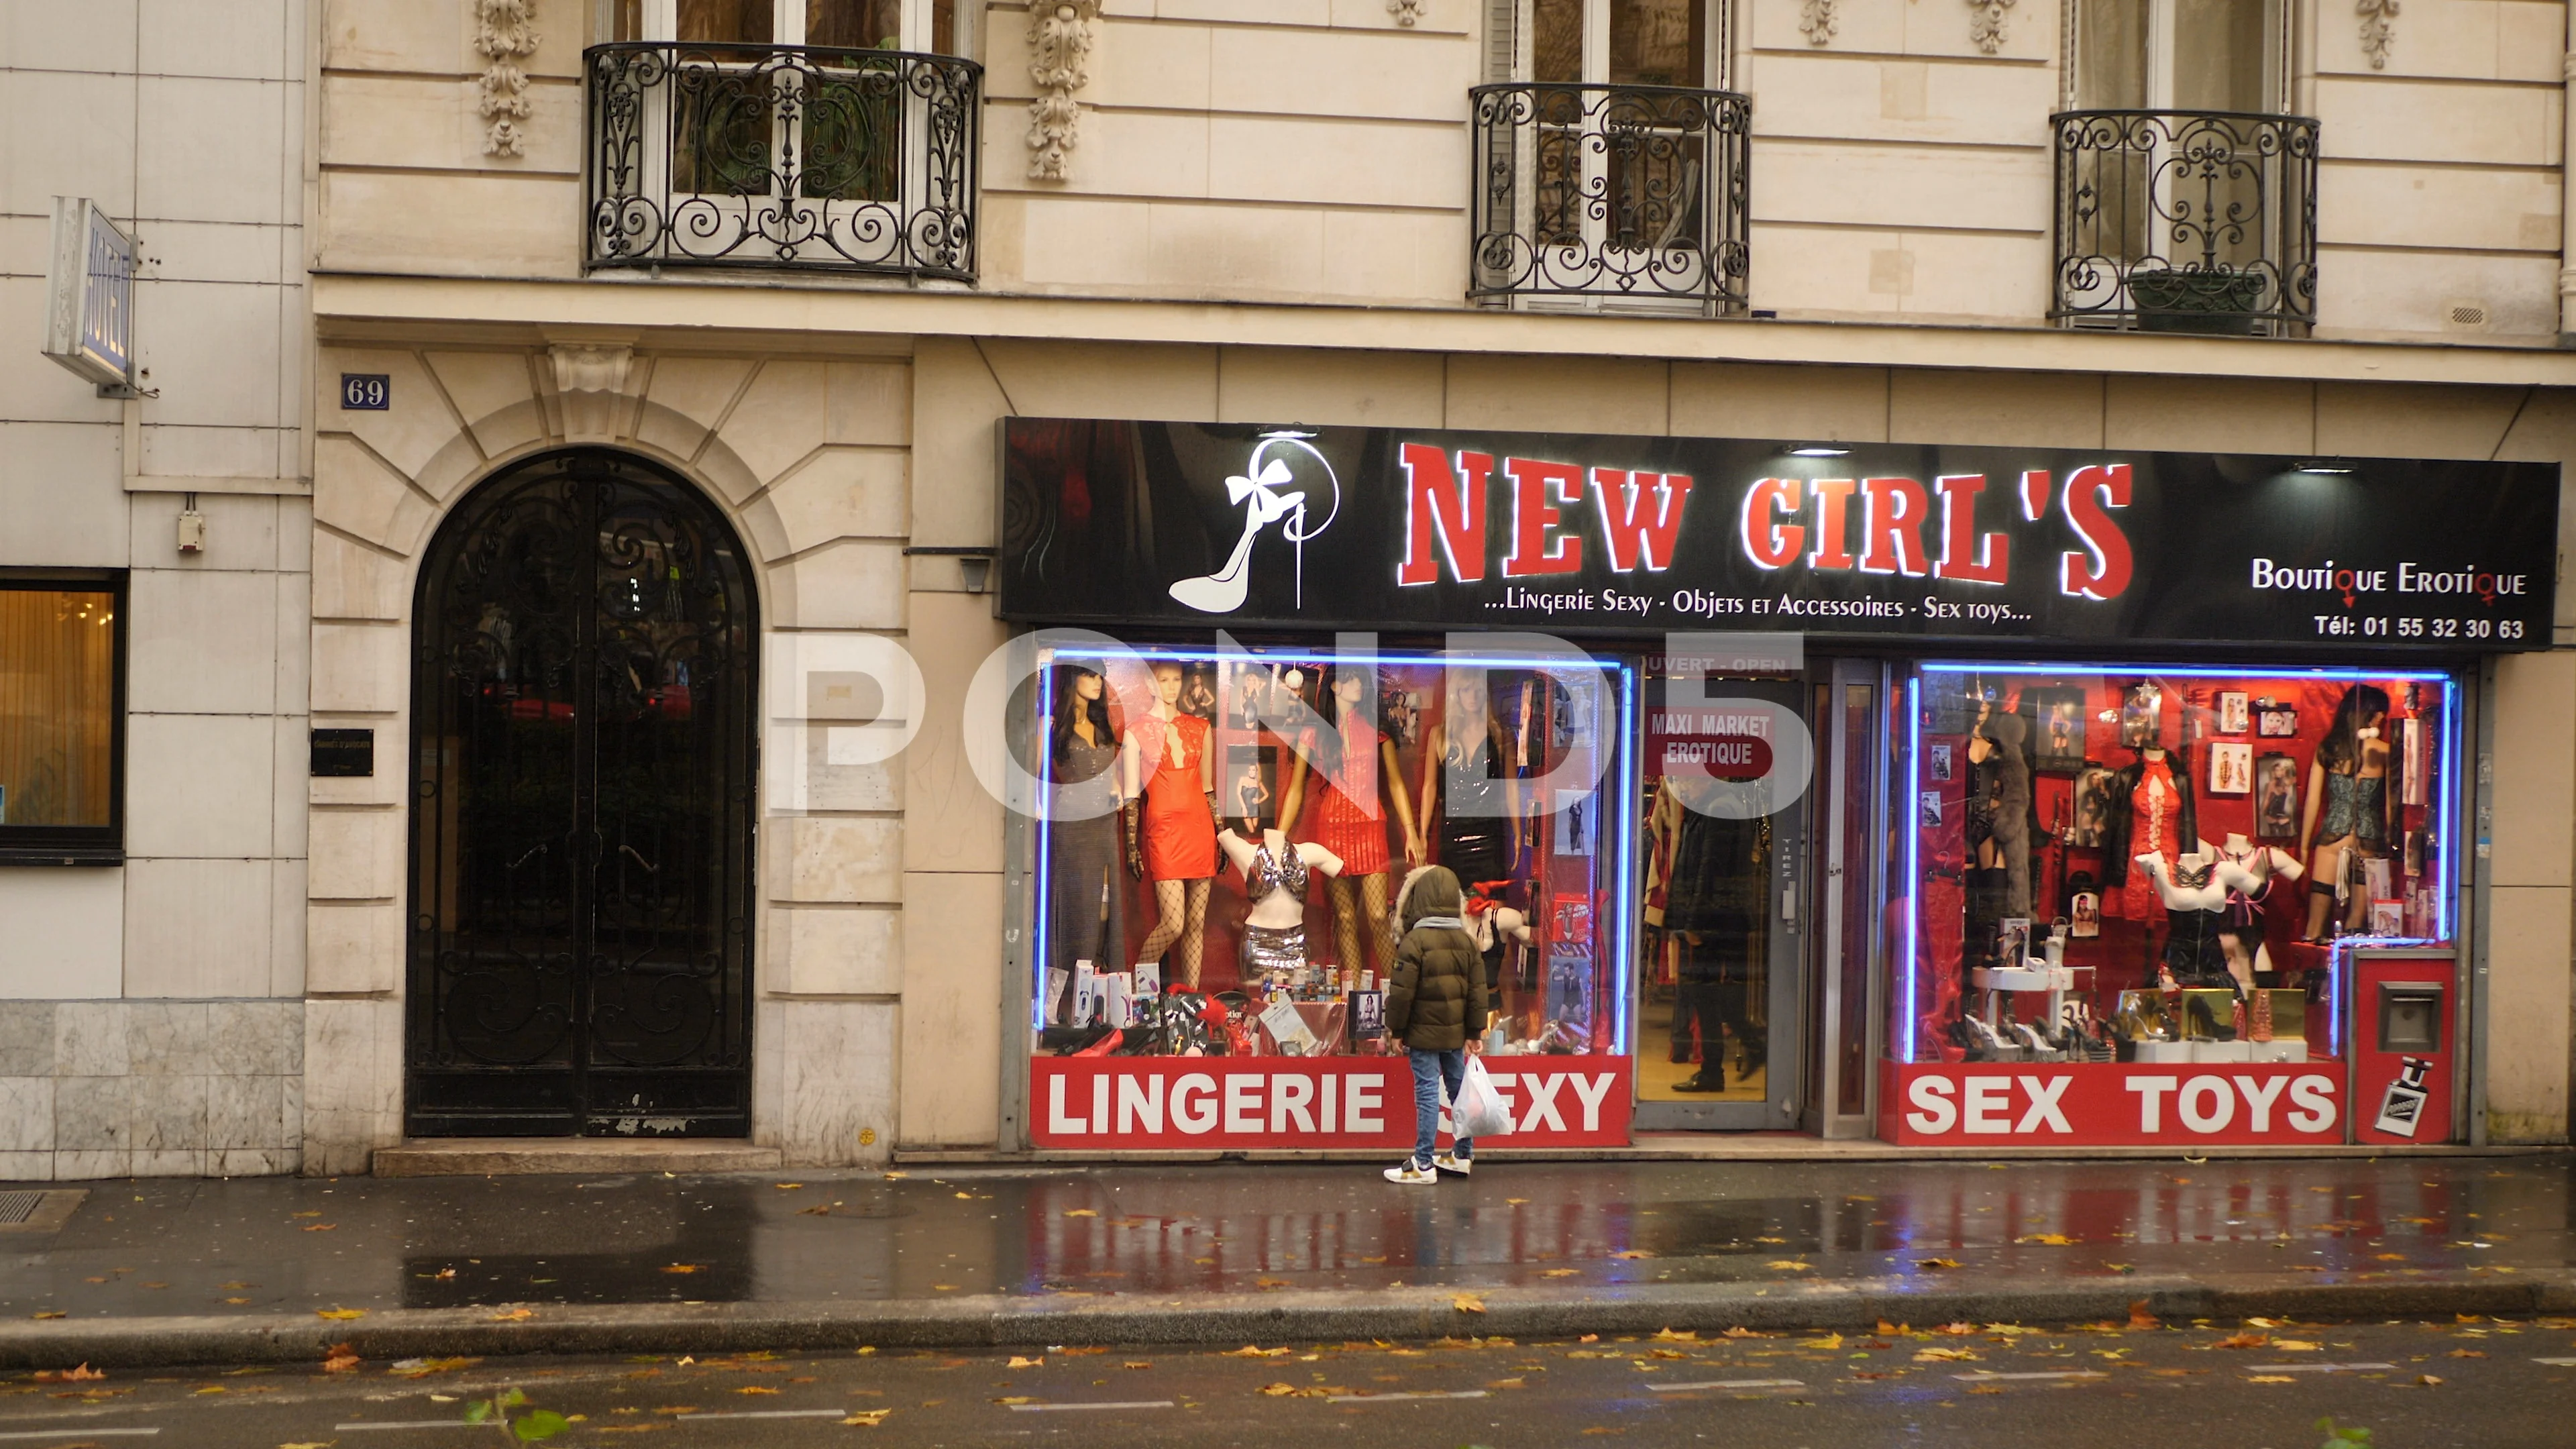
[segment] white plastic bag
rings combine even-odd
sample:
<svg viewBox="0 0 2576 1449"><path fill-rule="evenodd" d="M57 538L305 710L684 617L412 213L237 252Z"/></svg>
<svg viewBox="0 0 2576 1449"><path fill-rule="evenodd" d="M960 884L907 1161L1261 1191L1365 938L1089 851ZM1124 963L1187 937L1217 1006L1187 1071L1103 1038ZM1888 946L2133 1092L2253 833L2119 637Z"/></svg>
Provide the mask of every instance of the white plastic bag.
<svg viewBox="0 0 2576 1449"><path fill-rule="evenodd" d="M1514 1130L1512 1113L1492 1083L1477 1054L1467 1057L1462 1083L1450 1113L1456 1136L1471 1139L1505 1135Z"/></svg>

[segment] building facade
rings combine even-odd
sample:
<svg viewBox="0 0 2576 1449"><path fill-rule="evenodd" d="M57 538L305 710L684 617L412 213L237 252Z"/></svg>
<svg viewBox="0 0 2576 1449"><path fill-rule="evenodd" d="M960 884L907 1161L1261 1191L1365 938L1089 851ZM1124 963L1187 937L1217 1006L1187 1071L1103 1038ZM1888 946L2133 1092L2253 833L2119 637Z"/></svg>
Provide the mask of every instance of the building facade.
<svg viewBox="0 0 2576 1449"><path fill-rule="evenodd" d="M744 1136L796 1163L884 1162L892 1153L1161 1146L1051 1136L1038 1065L1065 1045L1035 944L1045 843L981 781L1002 748L968 703L986 659L1063 611L996 612L1031 540L1003 507L1006 421L1401 434L1429 445L1547 433L1630 450L1761 439L1867 460L1984 449L1992 479L2127 457L2249 457L2345 477L2344 459L2555 468L2576 455L2576 361L2563 351L2566 7L2514 1L2360 13L2303 0L2212 7L1557 0L1077 0L1035 7L961 0L313 0L275 7L274 52L207 80L152 52L173 32L149 5L9 36L13 93L261 106L261 189L188 149L193 117L85 151L12 144L12 314L33 315L47 197L88 194L147 243L135 334L161 396L108 402L22 347L10 415L0 583L72 569L123 600L122 863L1 867L0 1020L27 1043L18 1176L365 1169L377 1148L446 1135ZM2520 637L2378 655L2358 636L2273 651L2213 623L2216 656L2042 634L1891 650L1823 628L1796 671L1752 671L1827 740L1820 688L1868 690L1872 751L1907 733L1885 713L1941 668L2096 664L2180 681L2213 660L2266 679L2329 668L2457 694L2428 732L2460 743L2423 806L2445 926L2373 938L2444 938L2458 1141L2565 1141L2576 1035L2576 621L2563 605ZM1857 1049L1861 1100L1825 1114L1876 1132L1914 1055L1886 959L1914 929L1871 925L1836 1035L1818 957L1773 953L1767 1004L1700 1018L1696 1052L1766 1036L1796 1122L1824 1132L1825 1062ZM1625 1020L1617 1094L1635 1104L1681 1001L1642 938L1602 941L1601 1012ZM1245 642L1321 651L1343 613L1255 609ZM1137 645L1217 659L1211 624L1129 616ZM1852 794L1886 810L1897 765L1790 813L1811 842ZM1113 474L1048 444L1038 471L1112 507ZM1650 686L1655 631L1730 625L1664 612L1614 647ZM233 1148L238 1101L274 1086L282 1115ZM1583 888L1596 905L1647 887L1642 857ZM169 545L188 493L208 522L202 559ZM1398 474L1342 477L1358 507ZM1787 909L1826 899L1799 866ZM1758 1125L1678 1108L1667 1125ZM1119 734L1151 706L1120 686Z"/></svg>

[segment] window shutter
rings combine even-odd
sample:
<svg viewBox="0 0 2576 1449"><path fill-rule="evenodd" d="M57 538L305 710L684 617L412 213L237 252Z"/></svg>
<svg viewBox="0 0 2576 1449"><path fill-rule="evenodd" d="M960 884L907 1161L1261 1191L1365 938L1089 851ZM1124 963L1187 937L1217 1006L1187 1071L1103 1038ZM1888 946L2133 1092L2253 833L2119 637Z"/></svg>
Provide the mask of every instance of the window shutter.
<svg viewBox="0 0 2576 1449"><path fill-rule="evenodd" d="M1485 78L1488 83L1504 83L1524 78L1529 71L1524 52L1527 23L1526 11L1530 0L1486 0L1487 20Z"/></svg>

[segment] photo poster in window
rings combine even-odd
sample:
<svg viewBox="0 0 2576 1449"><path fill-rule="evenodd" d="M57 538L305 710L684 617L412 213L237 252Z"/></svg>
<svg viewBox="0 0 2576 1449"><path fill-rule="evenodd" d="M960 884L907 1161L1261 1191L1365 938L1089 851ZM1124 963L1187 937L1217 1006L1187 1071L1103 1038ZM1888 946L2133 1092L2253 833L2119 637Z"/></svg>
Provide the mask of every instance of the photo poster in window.
<svg viewBox="0 0 2576 1449"><path fill-rule="evenodd" d="M2252 786L2252 747L2249 743L2218 741L2209 746L2209 762L2208 789L2212 795L2244 795L2250 793Z"/></svg>
<svg viewBox="0 0 2576 1449"><path fill-rule="evenodd" d="M2163 692L2161 686L2152 681L2140 681L2125 692L2120 709L2121 744L2133 748L2141 748L2159 743Z"/></svg>
<svg viewBox="0 0 2576 1449"><path fill-rule="evenodd" d="M2073 818L2065 841L2071 847L2091 849L2100 847L2112 812L2113 770L2097 764L2086 764L2075 778L2073 793Z"/></svg>
<svg viewBox="0 0 2576 1449"><path fill-rule="evenodd" d="M2269 842L2296 842L2300 820L2301 782L2296 760L2286 753L2268 752L2254 760L2254 838Z"/></svg>
<svg viewBox="0 0 2576 1449"><path fill-rule="evenodd" d="M2029 737L2032 741L2032 767L2039 771L2069 773L2082 769L2085 757L2084 691L2073 688L2045 688L2026 691L2024 698L2034 717Z"/></svg>
<svg viewBox="0 0 2576 1449"><path fill-rule="evenodd" d="M2401 899L2374 897L2369 905L2368 934L2375 936L2403 936L2406 932L2404 917L2404 903Z"/></svg>
<svg viewBox="0 0 2576 1449"><path fill-rule="evenodd" d="M2021 969L2028 954L2031 931L2031 919L2026 917L2007 917L1998 922L1994 959L1997 965L2007 969Z"/></svg>
<svg viewBox="0 0 2576 1449"><path fill-rule="evenodd" d="M1927 748L1930 779L1936 782L1950 782L1953 778L1953 745L1948 743L1932 743Z"/></svg>
<svg viewBox="0 0 2576 1449"><path fill-rule="evenodd" d="M1597 797L1590 790L1556 790L1554 852L1561 857L1587 857L1593 855L1598 823L1594 817Z"/></svg>
<svg viewBox="0 0 2576 1449"><path fill-rule="evenodd" d="M2254 711L2257 737L2286 739L2296 737L2298 731L2296 707L2266 699L2257 703Z"/></svg>
<svg viewBox="0 0 2576 1449"><path fill-rule="evenodd" d="M2223 691L2218 694L2217 733L2229 735L2244 735L2250 727L2250 697L2243 691Z"/></svg>
<svg viewBox="0 0 2576 1449"><path fill-rule="evenodd" d="M1227 744L1218 780L1222 807L1230 825L1250 822L1252 829L1244 833L1257 844L1260 832L1277 824L1278 815L1277 747L1269 745Z"/></svg>
<svg viewBox="0 0 2576 1449"><path fill-rule="evenodd" d="M2403 763L2400 802L2410 807L2428 804L2426 780L2429 774L2429 744L2431 733L2422 717L2410 716L2402 721L2401 738Z"/></svg>
<svg viewBox="0 0 2576 1449"><path fill-rule="evenodd" d="M1216 687L1217 672L1212 664L1194 663L1184 669L1182 690L1176 708L1213 725L1217 723L1219 697Z"/></svg>
<svg viewBox="0 0 2576 1449"><path fill-rule="evenodd" d="M1927 831L1940 829L1943 817L1943 802L1941 793L1936 791L1924 791L1919 794L1920 827Z"/></svg>

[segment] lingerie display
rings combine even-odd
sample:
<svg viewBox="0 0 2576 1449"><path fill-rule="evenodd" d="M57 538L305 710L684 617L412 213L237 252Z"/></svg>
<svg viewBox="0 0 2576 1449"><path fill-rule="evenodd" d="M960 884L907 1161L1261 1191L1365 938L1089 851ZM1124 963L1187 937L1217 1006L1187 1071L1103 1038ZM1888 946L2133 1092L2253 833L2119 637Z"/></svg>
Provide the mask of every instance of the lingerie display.
<svg viewBox="0 0 2576 1449"><path fill-rule="evenodd" d="M1342 772L1351 786L1347 792L1319 768L1307 775L1318 795L1307 818L1312 840L1343 860L1343 874L1347 879L1379 874L1388 870L1387 822L1379 801L1381 735L1373 726L1355 721L1341 731Z"/></svg>
<svg viewBox="0 0 2576 1449"><path fill-rule="evenodd" d="M2161 964L2181 986L2191 987L2233 986L2219 934L2228 923L2224 888L2214 885L2218 861L2206 858L2199 866L2187 866L2178 858L2163 862L2170 885L2170 898L2166 900L2168 931ZM2222 902L2217 909L2197 909L2198 900L2213 897ZM2155 886L2148 870L2141 868L2133 873Z"/></svg>
<svg viewBox="0 0 2576 1449"><path fill-rule="evenodd" d="M1306 903L1311 880L1310 865L1293 844L1275 852L1266 839L1256 850L1246 869L1246 901L1256 907L1278 890L1286 891L1301 907ZM1294 927L1273 928L1244 924L1241 955L1243 980L1253 980L1304 967L1308 959L1303 919Z"/></svg>
<svg viewBox="0 0 2576 1449"><path fill-rule="evenodd" d="M1069 739L1051 787L1050 873L1052 882L1050 967L1070 974L1077 960L1113 965L1123 956L1125 891L1121 860L1117 774L1121 746L1112 741L1085 745L1077 735Z"/></svg>
<svg viewBox="0 0 2576 1449"><path fill-rule="evenodd" d="M2311 849L2324 842L2352 837L2370 854L2381 854L2386 848L2385 776L2364 778L2357 773L2341 773L2329 770L2324 773L2324 800L2315 834L2309 842Z"/></svg>
<svg viewBox="0 0 2576 1449"><path fill-rule="evenodd" d="M2132 857L2154 853L2170 861L2181 852L2176 842L2197 839L2193 793L2188 773L2176 775L2170 755L2152 759L2144 757L2114 773L2110 787L2111 809L2103 827L2104 878L2103 905L2104 913L2131 920L2152 920L2158 902L2151 882L2133 867Z"/></svg>
<svg viewBox="0 0 2576 1449"><path fill-rule="evenodd" d="M1210 725L1186 713L1166 722L1148 714L1137 720L1130 734L1154 763L1143 784L1143 852L1147 878L1158 882L1211 879L1217 872L1216 830L1203 787L1201 765L1209 744Z"/></svg>
<svg viewBox="0 0 2576 1449"><path fill-rule="evenodd" d="M1435 830L1438 863L1451 869L1465 888L1509 878L1512 865L1510 795L1490 736L1470 744L1450 735L1439 763L1441 807Z"/></svg>
<svg viewBox="0 0 2576 1449"><path fill-rule="evenodd" d="M1980 731L1987 747L1985 760L1971 759L1967 832L1972 866L1980 858L1979 847L1991 842L2002 878L1993 917L2028 916L2031 910L2031 850L2033 797L2029 762L2022 748L2027 724L2017 713L1989 717Z"/></svg>

